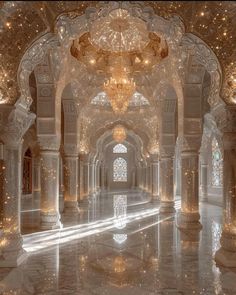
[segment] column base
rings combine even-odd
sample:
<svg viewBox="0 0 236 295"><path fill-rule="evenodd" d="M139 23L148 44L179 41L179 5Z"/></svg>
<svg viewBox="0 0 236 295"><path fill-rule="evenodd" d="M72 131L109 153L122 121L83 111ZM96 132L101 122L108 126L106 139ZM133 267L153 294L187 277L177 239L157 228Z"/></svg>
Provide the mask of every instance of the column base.
<svg viewBox="0 0 236 295"><path fill-rule="evenodd" d="M207 195L201 195L200 198L201 202L208 202L208 198Z"/></svg>
<svg viewBox="0 0 236 295"><path fill-rule="evenodd" d="M180 212L177 217L177 221L176 226L181 230L200 230L202 229L202 225L199 220L200 220L200 214L198 213L192 213Z"/></svg>
<svg viewBox="0 0 236 295"><path fill-rule="evenodd" d="M64 194L63 193L59 193L59 210L61 214L64 210Z"/></svg>
<svg viewBox="0 0 236 295"><path fill-rule="evenodd" d="M176 211L174 205L176 204L172 201L169 202L161 201L160 209L160 213L175 213Z"/></svg>
<svg viewBox="0 0 236 295"><path fill-rule="evenodd" d="M216 252L215 256L215 260L217 264L226 267L236 267L236 235L228 232L224 232L223 230L221 238L221 248L217 251Z"/></svg>
<svg viewBox="0 0 236 295"><path fill-rule="evenodd" d="M152 200L157 201L159 200L159 195L157 194L152 194Z"/></svg>
<svg viewBox="0 0 236 295"><path fill-rule="evenodd" d="M27 254L25 250L22 247L23 242L22 238L20 234L3 234L1 237L2 244L0 250L0 267L16 267L20 265L27 258Z"/></svg>
<svg viewBox="0 0 236 295"><path fill-rule="evenodd" d="M63 212L65 215L70 214L68 215L74 214L78 214L79 212L78 202L76 201L65 201L64 204L64 210Z"/></svg>
<svg viewBox="0 0 236 295"><path fill-rule="evenodd" d="M236 268L236 252L234 252L228 251L222 248L220 248L215 254L215 258L216 264L221 266L228 267Z"/></svg>
<svg viewBox="0 0 236 295"><path fill-rule="evenodd" d="M41 212L41 220L40 227L42 230L46 230L59 229L63 227L63 226L60 221L60 215L59 213L55 213L49 214L51 213L45 213Z"/></svg>

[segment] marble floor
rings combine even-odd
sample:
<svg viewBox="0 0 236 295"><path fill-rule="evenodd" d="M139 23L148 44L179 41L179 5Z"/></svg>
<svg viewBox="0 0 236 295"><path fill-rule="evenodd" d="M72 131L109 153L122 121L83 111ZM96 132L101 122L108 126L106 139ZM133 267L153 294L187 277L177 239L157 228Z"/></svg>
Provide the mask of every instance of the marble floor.
<svg viewBox="0 0 236 295"><path fill-rule="evenodd" d="M116 295L121 294L134 295L203 294L236 295L236 271L217 267L212 258L219 245L219 241L221 230L221 208L203 202L200 207L203 229L200 234L195 236L182 233L175 226L175 214L169 215L160 215L158 202L150 203L149 196L133 192L131 193L107 194L91 198L88 203L83 209L83 219L76 225L69 225L69 220L66 228L59 231L30 234L24 236L24 246L28 253L28 258L19 268L9 269L0 269L0 294L45 295L59 294L64 295L76 294L87 295ZM177 211L180 205L178 200L176 206ZM50 239L51 234L55 236Z"/></svg>

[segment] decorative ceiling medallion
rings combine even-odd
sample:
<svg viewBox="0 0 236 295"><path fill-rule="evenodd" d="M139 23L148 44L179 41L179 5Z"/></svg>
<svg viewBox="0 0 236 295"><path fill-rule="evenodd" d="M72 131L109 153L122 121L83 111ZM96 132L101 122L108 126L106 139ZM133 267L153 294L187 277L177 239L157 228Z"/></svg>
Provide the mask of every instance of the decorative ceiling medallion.
<svg viewBox="0 0 236 295"><path fill-rule="evenodd" d="M145 48L141 51L121 52L123 53L106 51L101 49L96 48L91 44L90 39L90 33L86 33L82 35L79 39L77 39L72 42L71 51L72 56L76 58L80 62L86 65L88 70L94 73L103 74L112 73L113 69L116 64L120 64L121 58L124 68L131 74L138 73L148 71L162 60L168 56L168 47L166 41L155 33L149 32L148 34L149 42Z"/></svg>
<svg viewBox="0 0 236 295"><path fill-rule="evenodd" d="M149 42L147 27L146 23L141 19L136 17L132 17L127 10L118 8L110 12L108 16L103 17L99 18L91 24L90 35L91 36L90 40L93 45L98 48L105 51L116 52L122 52L141 51L146 47Z"/></svg>

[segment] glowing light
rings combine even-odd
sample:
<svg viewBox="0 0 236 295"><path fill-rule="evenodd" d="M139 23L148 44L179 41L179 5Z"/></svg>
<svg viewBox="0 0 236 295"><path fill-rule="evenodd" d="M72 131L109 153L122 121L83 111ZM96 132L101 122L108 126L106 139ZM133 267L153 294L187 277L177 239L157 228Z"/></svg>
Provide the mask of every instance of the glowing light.
<svg viewBox="0 0 236 295"><path fill-rule="evenodd" d="M119 244L120 244L124 243L127 239L127 234L113 234L113 240Z"/></svg>
<svg viewBox="0 0 236 295"><path fill-rule="evenodd" d="M24 235L23 238L23 247L27 252L31 252L40 251L51 246L53 246L57 243L63 244L73 240L100 233L111 229L115 227L115 222L116 218L112 217L104 220L99 220L95 222L58 229L50 230L42 232ZM137 212L128 214L124 220L126 224L152 216L159 214L159 207L157 208L147 209L142 211ZM179 210L181 206L181 201L179 200L175 202L175 209ZM156 223L162 222L161 220ZM137 230L140 231L141 229Z"/></svg>
<svg viewBox="0 0 236 295"><path fill-rule="evenodd" d="M114 127L113 132L113 138L116 142L120 143L124 141L126 138L126 132L125 128L121 125L118 125Z"/></svg>

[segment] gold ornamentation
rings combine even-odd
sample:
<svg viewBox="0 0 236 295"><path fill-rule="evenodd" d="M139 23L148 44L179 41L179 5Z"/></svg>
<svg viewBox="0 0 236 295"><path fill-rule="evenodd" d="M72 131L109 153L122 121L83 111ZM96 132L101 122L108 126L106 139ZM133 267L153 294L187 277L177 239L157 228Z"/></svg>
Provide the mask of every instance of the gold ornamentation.
<svg viewBox="0 0 236 295"><path fill-rule="evenodd" d="M96 47L105 51L116 52L122 52L141 51L146 47L149 42L147 27L146 23L141 19L136 17L132 17L127 10L123 9L116 9L111 11L108 16L102 17L97 19L92 25L90 31L91 39L91 43Z"/></svg>
<svg viewBox="0 0 236 295"><path fill-rule="evenodd" d="M90 33L86 33L82 35L79 39L74 40L70 49L72 56L76 58L80 62L86 65L87 69L92 73L103 74L112 73L115 66L122 63L126 71L132 74L143 72L148 72L153 66L157 64L163 59L168 56L168 47L166 41L155 33L149 32L148 34L149 42L145 48L141 51L123 52L113 52L107 51L97 48L91 44L90 37Z"/></svg>
<svg viewBox="0 0 236 295"><path fill-rule="evenodd" d="M114 71L113 76L109 80L104 83L104 90L107 94L112 106L112 108L115 114L121 114L125 113L128 107L130 100L134 93L136 89L136 86L134 80L133 82L133 78L129 78L128 76L122 68L122 67L123 66L119 67Z"/></svg>
<svg viewBox="0 0 236 295"><path fill-rule="evenodd" d="M121 125L117 125L113 130L113 138L116 142L120 143L124 141L126 138L126 132L125 128Z"/></svg>

